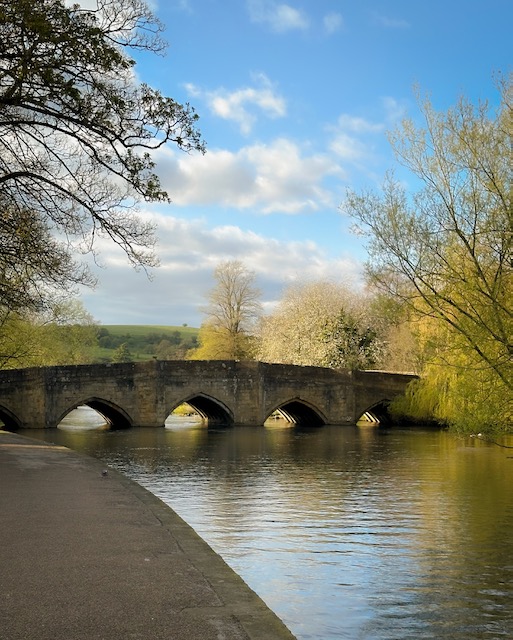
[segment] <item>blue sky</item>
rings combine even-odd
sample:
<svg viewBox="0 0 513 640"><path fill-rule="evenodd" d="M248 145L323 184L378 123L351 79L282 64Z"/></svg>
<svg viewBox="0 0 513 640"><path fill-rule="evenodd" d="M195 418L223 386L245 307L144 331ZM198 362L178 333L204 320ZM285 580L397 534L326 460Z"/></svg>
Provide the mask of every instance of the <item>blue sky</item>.
<svg viewBox="0 0 513 640"><path fill-rule="evenodd" d="M511 71L513 0L431 0L427 2L408 0L162 0L150 4L165 27L169 47L165 57L141 56L136 67L137 77L180 102L191 102L200 117L199 126L207 145L206 155L187 155L170 146L156 154L157 171L172 200L172 204L146 207L142 213L157 221L161 265L150 282L143 273L134 272L113 246L100 246L103 265L96 290L83 292L84 305L99 323L159 324L199 326L215 266L226 259L240 259L256 274L265 309L270 312L286 286L297 280L329 279L360 286L365 250L339 209L347 189L377 188L394 162L385 134L407 116L418 117L413 91L414 84L430 96L435 107L444 111L464 95L475 101L488 98L492 104L498 100L494 76Z"/></svg>

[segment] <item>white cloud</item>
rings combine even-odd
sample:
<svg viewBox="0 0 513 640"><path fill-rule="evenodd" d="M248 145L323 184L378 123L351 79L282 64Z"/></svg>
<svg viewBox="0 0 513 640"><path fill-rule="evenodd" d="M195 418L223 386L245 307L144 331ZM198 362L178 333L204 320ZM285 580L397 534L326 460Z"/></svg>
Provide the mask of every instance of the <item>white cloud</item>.
<svg viewBox="0 0 513 640"><path fill-rule="evenodd" d="M268 144L256 144L245 147L235 152L224 150L209 150L205 156L181 154L169 148L160 150L154 157L163 186L177 205L218 205L239 209L249 209L266 214L276 212L297 213L335 206L331 194L324 181L333 176L343 177L343 171L328 154L317 153L306 155L298 145L286 139L278 139Z"/></svg>
<svg viewBox="0 0 513 640"><path fill-rule="evenodd" d="M404 102L400 102L392 97L382 97L382 103L385 110L387 123L394 124L403 119L406 115L407 110L406 106Z"/></svg>
<svg viewBox="0 0 513 640"><path fill-rule="evenodd" d="M325 127L326 139L316 139L315 148L308 143L302 144L284 137L265 142L256 142L234 150L209 148L204 156L183 154L171 147L159 149L153 156L163 187L169 194L174 204L180 206L210 206L262 214L282 213L299 214L337 208L341 187L350 181L353 185L361 178L368 179L376 171L383 160L383 145L389 150L385 137L386 128L394 125L403 112L401 103L390 97L382 98L381 118L374 120L345 113L340 115L335 123Z"/></svg>
<svg viewBox="0 0 513 640"><path fill-rule="evenodd" d="M347 114L340 115L335 126L327 127L332 134L331 142L329 148L340 160L363 167L365 163L374 162L376 143L379 137L383 137L387 129L392 127L405 116L406 110L405 105L394 98L388 96L381 99L383 114L380 122L376 122L360 117Z"/></svg>
<svg viewBox="0 0 513 640"><path fill-rule="evenodd" d="M251 131L257 119L256 111L269 118L278 118L286 115L286 104L284 99L276 93L270 81L265 74L258 74L255 78L258 87L246 87L230 92L224 89L218 89L214 91L205 91L192 84L187 84L186 88L190 94L196 98L205 99L211 111L219 117L236 122L239 126L241 133L248 135Z"/></svg>
<svg viewBox="0 0 513 640"><path fill-rule="evenodd" d="M283 288L298 279L307 280L327 279L355 283L362 283L361 265L357 259L343 256L331 258L312 241L281 241L233 226L221 226L210 228L204 220L191 220L146 213L157 223L161 264L151 281L141 272L136 272L124 261L122 251L107 241L102 241L99 246L105 266L99 273L100 284L95 291L85 291L82 296L85 306L96 320L104 324L158 324L199 326L202 320L201 309L205 304L208 291L213 285L213 271L219 262L229 259L241 259L247 267L255 272L258 286L262 289L264 307L269 310L281 296Z"/></svg>
<svg viewBox="0 0 513 640"><path fill-rule="evenodd" d="M330 149L340 158L347 161L354 162L365 159L367 152L367 147L361 140L340 130L334 138L330 145Z"/></svg>
<svg viewBox="0 0 513 640"><path fill-rule="evenodd" d="M358 134L373 133L378 133L384 130L383 124L372 122L361 117L353 116L346 114L341 114L338 119L337 124L338 127Z"/></svg>
<svg viewBox="0 0 513 640"><path fill-rule="evenodd" d="M326 14L323 19L324 28L328 34L332 34L340 30L343 26L344 22L341 14L340 13L332 12L333 13Z"/></svg>
<svg viewBox="0 0 513 640"><path fill-rule="evenodd" d="M377 134L382 134L385 126L381 123L375 123L361 117L357 117L342 113L339 117L335 126L328 127L332 134L330 146L330 150L340 159L353 164L361 163L371 158L373 154L373 145L370 141Z"/></svg>
<svg viewBox="0 0 513 640"><path fill-rule="evenodd" d="M309 26L309 22L307 16L299 10L286 4L276 2L273 0L248 0L248 7L251 20L256 23L266 24L275 32L280 33L292 30L306 30Z"/></svg>
<svg viewBox="0 0 513 640"><path fill-rule="evenodd" d="M184 11L191 12L192 10L190 2L190 0L175 0L175 4L178 9Z"/></svg>
<svg viewBox="0 0 513 640"><path fill-rule="evenodd" d="M375 21L380 25L386 28L393 29L406 29L410 28L410 24L407 20L400 18L391 18L382 14L374 13L373 16Z"/></svg>

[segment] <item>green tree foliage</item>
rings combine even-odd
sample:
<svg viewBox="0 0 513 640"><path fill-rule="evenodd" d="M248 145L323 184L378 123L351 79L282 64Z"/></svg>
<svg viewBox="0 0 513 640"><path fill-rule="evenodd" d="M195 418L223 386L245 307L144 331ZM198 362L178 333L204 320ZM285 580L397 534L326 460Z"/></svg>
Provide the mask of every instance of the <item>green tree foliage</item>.
<svg viewBox="0 0 513 640"><path fill-rule="evenodd" d="M157 359L161 360L172 359L175 353L175 347L169 339L162 339L158 344L155 349L155 354Z"/></svg>
<svg viewBox="0 0 513 640"><path fill-rule="evenodd" d="M97 344L98 327L79 301L72 300L55 304L51 309L39 314L23 315L13 312L4 312L1 317L0 328L0 368L13 368L48 365L83 364L92 362Z"/></svg>
<svg viewBox="0 0 513 640"><path fill-rule="evenodd" d="M127 344L123 342L115 351L112 357L112 362L117 363L123 363L130 362L134 360L133 356Z"/></svg>
<svg viewBox="0 0 513 640"><path fill-rule="evenodd" d="M205 311L207 318L200 329L198 338L200 343L199 348L190 354L191 359L252 359L255 355L255 348L254 329L261 312L260 291L255 285L255 274L247 269L242 262L235 260L222 262L216 269L214 275L216 282L209 295L209 303Z"/></svg>
<svg viewBox="0 0 513 640"><path fill-rule="evenodd" d="M98 357L103 361L110 361L112 357L112 351L116 350L124 342L137 360L147 360L153 358L163 360L184 358L188 351L197 346L197 329L185 328L176 329L172 327L156 327L139 325L135 326L125 325L127 326L101 326L98 331L98 341L101 352Z"/></svg>
<svg viewBox="0 0 513 640"><path fill-rule="evenodd" d="M132 53L137 51L162 52L165 46L160 36L162 27L142 0L97 0L93 10L59 0L0 0L0 255L0 304L11 310L39 309L48 298L48 286L68 287L76 283L90 283L90 275L74 258L81 253L93 252L98 237L109 238L122 247L133 265L147 267L155 264L153 227L137 215L136 202L168 200L154 171L151 152L169 142L186 151L205 149L195 124L197 117L190 105L182 105L152 88L136 81Z"/></svg>
<svg viewBox="0 0 513 640"><path fill-rule="evenodd" d="M378 341L373 350L377 368L389 371L415 373L419 373L421 369L421 360L417 332L418 328L412 320L410 308L397 298L371 287L368 292L369 315L371 319L371 330L377 333Z"/></svg>
<svg viewBox="0 0 513 640"><path fill-rule="evenodd" d="M478 416L482 428L506 428L513 423L513 86L510 78L501 84L501 103L494 113L486 103L474 106L464 99L445 113L436 112L428 100L419 101L424 126L418 127L410 120L404 121L400 129L391 134L391 141L399 161L411 171L420 189L411 197L399 182L388 176L382 193L348 194L346 208L369 238L370 259L367 270L373 283L392 294L410 307L414 318L428 317L429 340L424 340L425 367L422 382L417 386L415 398L438 395L435 413L437 417L461 428L474 427L468 416Z"/></svg>
<svg viewBox="0 0 513 640"><path fill-rule="evenodd" d="M199 346L188 354L188 359L195 360L228 360L255 359L257 351L257 342L254 336L241 331L234 333L223 327L218 327L211 323L207 322L200 327L198 338Z"/></svg>
<svg viewBox="0 0 513 640"><path fill-rule="evenodd" d="M0 369L7 369L27 366L31 366L37 364L37 357L39 350L39 343L35 323L29 321L15 312L3 312L0 317Z"/></svg>
<svg viewBox="0 0 513 640"><path fill-rule="evenodd" d="M70 254L52 235L49 226L36 212L6 204L0 197L0 306L11 312L38 311L51 304L50 293L63 284L68 285L93 283L86 271L75 265Z"/></svg>
<svg viewBox="0 0 513 640"><path fill-rule="evenodd" d="M80 300L70 299L55 305L52 310L52 314L46 314L47 318L41 341L46 347L46 352L40 364L83 364L92 362L94 358L94 352L98 342L98 327L93 318L86 310Z"/></svg>
<svg viewBox="0 0 513 640"><path fill-rule="evenodd" d="M503 431L508 429L508 416L512 416L511 395L506 394L500 378L490 375L490 370L479 362L477 356L468 350L461 337L449 327L430 317L424 317L417 325L417 334L419 345L425 361L422 371L422 379L411 385L405 397L394 403L392 410L400 416L409 416L421 421L434 419L452 425L458 430L470 432L483 431Z"/></svg>

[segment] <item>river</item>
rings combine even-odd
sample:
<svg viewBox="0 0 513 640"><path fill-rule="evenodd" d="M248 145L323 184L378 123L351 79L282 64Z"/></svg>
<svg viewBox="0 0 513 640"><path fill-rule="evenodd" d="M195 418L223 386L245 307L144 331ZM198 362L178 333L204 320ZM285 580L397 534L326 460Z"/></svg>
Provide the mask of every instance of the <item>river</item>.
<svg viewBox="0 0 513 640"><path fill-rule="evenodd" d="M79 410L66 418L66 429L21 432L31 437L43 438L100 458L155 493L185 519L281 618L299 640L361 640L442 639L481 640L513 637L513 449L470 437L460 438L432 428L385 428L373 426L329 426L298 430L278 421L271 426L208 429L188 418L170 418L166 429L134 429L127 431L86 430ZM513 438L502 438L499 444L513 446Z"/></svg>

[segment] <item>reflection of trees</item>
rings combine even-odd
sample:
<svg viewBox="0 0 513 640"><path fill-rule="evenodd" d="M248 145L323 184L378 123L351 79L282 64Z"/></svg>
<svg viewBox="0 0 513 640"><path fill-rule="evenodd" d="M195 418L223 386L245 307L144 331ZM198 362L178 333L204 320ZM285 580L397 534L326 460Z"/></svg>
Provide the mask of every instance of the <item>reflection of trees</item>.
<svg viewBox="0 0 513 640"><path fill-rule="evenodd" d="M375 629L390 629L390 610L396 612L397 637L407 637L412 620L433 637L484 638L480 625L484 619L507 628L500 620L511 618L509 586L513 578L508 561L513 542L510 488L513 478L513 468L504 451L481 442L457 439L443 431L386 429L367 427L324 427L317 429L242 427L214 430L203 428L169 430L135 429L123 434L96 433L96 451L107 460L127 459L135 477L164 499L220 553L250 574L265 585L270 573L278 576L281 561L289 567L304 562L301 573L352 584L344 593L347 603L369 601L369 623L361 637L374 637ZM295 586L287 584L283 590L288 591Z"/></svg>

